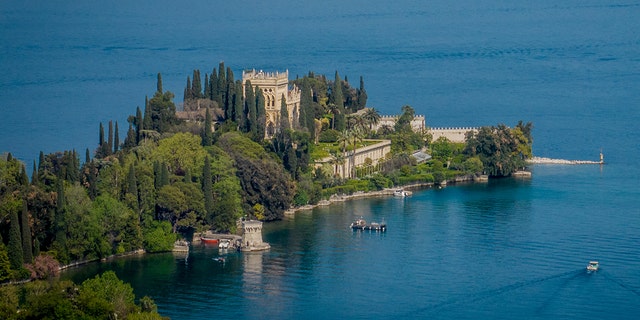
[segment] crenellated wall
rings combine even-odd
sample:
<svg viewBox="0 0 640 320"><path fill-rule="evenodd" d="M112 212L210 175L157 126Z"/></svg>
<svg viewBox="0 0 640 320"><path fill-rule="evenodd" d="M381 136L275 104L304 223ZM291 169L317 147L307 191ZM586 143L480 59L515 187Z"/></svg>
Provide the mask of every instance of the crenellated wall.
<svg viewBox="0 0 640 320"><path fill-rule="evenodd" d="M452 142L461 143L465 143L465 136L467 132L472 131L477 132L479 128L473 127L444 127L442 128L431 128L427 131L432 135L432 141L434 141L441 137L445 137Z"/></svg>

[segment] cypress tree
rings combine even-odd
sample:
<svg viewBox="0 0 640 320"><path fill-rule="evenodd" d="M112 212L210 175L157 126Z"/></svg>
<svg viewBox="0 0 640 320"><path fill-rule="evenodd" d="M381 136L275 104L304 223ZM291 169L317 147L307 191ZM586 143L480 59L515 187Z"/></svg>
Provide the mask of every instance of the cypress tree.
<svg viewBox="0 0 640 320"><path fill-rule="evenodd" d="M87 148L86 147L85 156L85 164L90 162L91 161L89 149Z"/></svg>
<svg viewBox="0 0 640 320"><path fill-rule="evenodd" d="M255 137L257 142L258 142L264 139L266 130L266 117L265 100L263 92L259 87L256 87L256 117L257 123L255 127Z"/></svg>
<svg viewBox="0 0 640 320"><path fill-rule="evenodd" d="M163 93L162 78L161 73L158 73L157 76L157 93L158 91L161 95Z"/></svg>
<svg viewBox="0 0 640 320"><path fill-rule="evenodd" d="M205 146L211 146L213 142L212 122L212 118L208 108L206 108L206 112L204 125L202 133L202 145Z"/></svg>
<svg viewBox="0 0 640 320"><path fill-rule="evenodd" d="M209 215L213 213L214 209L213 189L212 184L212 175L210 162L208 156L206 156L204 165L203 170L202 184L202 188L204 196L204 202L205 210Z"/></svg>
<svg viewBox="0 0 640 320"><path fill-rule="evenodd" d="M157 191L160 187L160 183L161 173L160 165L158 161L154 161L153 165L154 177L154 186L156 189Z"/></svg>
<svg viewBox="0 0 640 320"><path fill-rule="evenodd" d="M29 220L27 208L27 204L26 199L23 203L23 207L21 217L21 235L22 239L23 259L24 263L33 263L32 240L31 229L29 224Z"/></svg>
<svg viewBox="0 0 640 320"><path fill-rule="evenodd" d="M115 123L114 138L113 153L117 153L120 143L119 137L118 122L116 121Z"/></svg>
<svg viewBox="0 0 640 320"><path fill-rule="evenodd" d="M298 126L303 127L308 129L307 125L309 121L308 121L307 117L313 118L311 110L312 110L313 106L311 87L309 83L308 79L304 78L303 81L301 91L301 99L300 103L299 112Z"/></svg>
<svg viewBox="0 0 640 320"><path fill-rule="evenodd" d="M200 71L197 69L193 71L193 75L192 90L191 90L193 98L197 99L202 97L202 88L200 75Z"/></svg>
<svg viewBox="0 0 640 320"><path fill-rule="evenodd" d="M9 153L11 152L7 153L6 161L9 162L11 162L13 159L13 157L11 153Z"/></svg>
<svg viewBox="0 0 640 320"><path fill-rule="evenodd" d="M141 132L143 129L143 118L142 113L139 107L137 107L136 112L136 116L134 126L135 124L135 139L134 141L136 145L140 142L141 136Z"/></svg>
<svg viewBox="0 0 640 320"><path fill-rule="evenodd" d="M101 146L105 143L104 138L104 128L102 122L100 122L99 129L99 144L97 145Z"/></svg>
<svg viewBox="0 0 640 320"><path fill-rule="evenodd" d="M210 99L211 93L211 89L209 81L209 77L207 73L205 73L204 85L204 96L206 99Z"/></svg>
<svg viewBox="0 0 640 320"><path fill-rule="evenodd" d="M160 184L160 188L164 186L169 184L169 173L168 168L165 164L161 164L161 169Z"/></svg>
<svg viewBox="0 0 640 320"><path fill-rule="evenodd" d="M358 109L362 109L366 107L367 99L367 93L364 87L364 83L363 78L364 77L360 76L360 85L359 89L357 93L357 99Z"/></svg>
<svg viewBox="0 0 640 320"><path fill-rule="evenodd" d="M108 138L105 156L111 154L113 149L113 124L111 120L110 119L108 126Z"/></svg>
<svg viewBox="0 0 640 320"><path fill-rule="evenodd" d="M217 72L216 68L214 68L210 76L209 82L210 88L210 95L209 99L213 101L215 101L218 94L218 83Z"/></svg>
<svg viewBox="0 0 640 320"><path fill-rule="evenodd" d="M135 174L135 170L133 164L130 164L127 177L127 188L126 192L133 195L137 198L138 193L137 186L137 182Z"/></svg>
<svg viewBox="0 0 640 320"><path fill-rule="evenodd" d="M3 242L1 235L0 237L0 282L4 282L6 280L10 279L12 274L11 269L11 264L8 255L7 249Z"/></svg>
<svg viewBox="0 0 640 320"><path fill-rule="evenodd" d="M344 107L344 98L342 90L342 83L337 70L336 70L335 75L335 79L332 88L331 102L332 101L341 111Z"/></svg>
<svg viewBox="0 0 640 320"><path fill-rule="evenodd" d="M149 105L149 101L148 96L145 96L145 106L143 123L142 128L139 129L142 130L150 130L152 127L152 114L151 116L152 111Z"/></svg>
<svg viewBox="0 0 640 320"><path fill-rule="evenodd" d="M242 90L242 80L238 80L235 84L235 93L233 99L233 115L232 120L236 122L239 126L246 121L245 120L243 112L243 108L244 104Z"/></svg>
<svg viewBox="0 0 640 320"><path fill-rule="evenodd" d="M124 142L123 147L124 150L128 150L136 146L137 136L131 124L129 124L129 128L127 132L127 135Z"/></svg>
<svg viewBox="0 0 640 320"><path fill-rule="evenodd" d="M11 215L9 234L8 251L9 260L11 265L11 269L18 270L23 267L22 266L24 262L24 258L23 254L22 243L19 220L18 213L14 210L12 210Z"/></svg>
<svg viewBox="0 0 640 320"><path fill-rule="evenodd" d="M25 188L28 187L29 183L28 175L26 173L26 168L23 164L21 167L20 178L20 183L24 189Z"/></svg>
<svg viewBox="0 0 640 320"><path fill-rule="evenodd" d="M226 80L224 63L222 60L219 64L218 73L219 71L217 82L219 83L217 84L218 90L216 100L218 102L219 106L222 106L224 101L224 94L226 90Z"/></svg>
<svg viewBox="0 0 640 320"><path fill-rule="evenodd" d="M36 165L36 161L34 159L33 164L33 166L31 182L32 185L37 185L38 180L38 173Z"/></svg>
<svg viewBox="0 0 640 320"><path fill-rule="evenodd" d="M187 78L187 82L185 87L184 92L183 102L185 102L193 98L192 91L192 86L191 81L189 75Z"/></svg>
<svg viewBox="0 0 640 320"><path fill-rule="evenodd" d="M225 119L233 121L234 117L234 109L235 107L234 102L236 90L234 81L230 83L228 83L227 90L227 94L224 96L226 97L225 102L225 110L224 108Z"/></svg>
<svg viewBox="0 0 640 320"><path fill-rule="evenodd" d="M289 115L287 107L287 103L284 95L283 93L281 97L280 116L280 126L279 130L283 132L288 129L291 129L291 127L289 119Z"/></svg>
<svg viewBox="0 0 640 320"><path fill-rule="evenodd" d="M250 81L247 81L245 85L245 115L246 123L245 127L244 132L255 132L256 130L255 125L256 127L257 121L256 108L255 106L256 102L254 90L252 86Z"/></svg>
<svg viewBox="0 0 640 320"><path fill-rule="evenodd" d="M39 175L44 169L45 163L45 159L43 151L40 151L39 156L38 169Z"/></svg>

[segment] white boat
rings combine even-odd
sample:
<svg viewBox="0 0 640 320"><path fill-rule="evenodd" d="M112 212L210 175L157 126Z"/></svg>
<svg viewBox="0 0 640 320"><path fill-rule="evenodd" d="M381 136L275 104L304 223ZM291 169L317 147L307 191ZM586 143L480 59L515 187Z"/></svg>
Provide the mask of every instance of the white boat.
<svg viewBox="0 0 640 320"><path fill-rule="evenodd" d="M597 271L599 267L599 262L597 261L589 261L589 263L586 268L589 272Z"/></svg>
<svg viewBox="0 0 640 320"><path fill-rule="evenodd" d="M406 197L410 195L409 192L405 191L402 189L398 189L394 191L393 195L396 197Z"/></svg>

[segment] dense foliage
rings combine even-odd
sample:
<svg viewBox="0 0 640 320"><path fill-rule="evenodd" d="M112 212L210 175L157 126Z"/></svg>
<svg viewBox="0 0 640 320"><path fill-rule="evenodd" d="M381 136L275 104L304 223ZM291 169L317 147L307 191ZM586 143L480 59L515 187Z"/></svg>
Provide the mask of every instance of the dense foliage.
<svg viewBox="0 0 640 320"><path fill-rule="evenodd" d="M99 259L140 249L157 252L170 250L180 233L205 231L235 232L237 219L245 217L268 221L281 219L288 208L315 203L334 194L349 194L358 191L378 190L408 183L437 183L461 175L488 174L494 176L505 176L524 166L524 160L531 157L531 124L519 123L514 129L503 125L482 128L468 136L467 144L454 144L445 139L432 140L427 131L415 131L410 125L416 114L411 106L403 106L394 126L376 126L381 118L375 109L366 107L367 95L362 77L357 90L336 72L333 81L311 73L290 83L300 88L302 95L298 114L293 115L291 124L286 109L281 111L282 124L270 140L265 140L265 102L260 88L247 84L234 80L233 72L222 63L210 74L205 74L203 82L198 69L188 80L184 95L184 109L204 110L201 121L186 122L177 117L173 93L162 90L162 79L159 73L156 93L128 119L129 125L124 142L120 143L117 123L100 124L98 130L98 145L92 156L87 148L83 164L75 150L40 155L29 181L24 164L7 154L0 159L0 280L47 278L55 274L58 264ZM391 151L382 162L375 163L370 159L346 173L347 163L355 164L353 149L374 138L391 140ZM433 157L425 163L418 163L411 153L425 150ZM333 160L316 166L315 160L328 157ZM321 147L320 141L332 147Z"/></svg>
<svg viewBox="0 0 640 320"><path fill-rule="evenodd" d="M18 286L0 286L0 318L10 320L17 319L164 319L157 312L157 308L153 300L148 297L141 298L139 305L135 303L135 297L132 287L118 279L114 272L110 271L85 281L80 286L68 281L53 280L47 281L37 281Z"/></svg>

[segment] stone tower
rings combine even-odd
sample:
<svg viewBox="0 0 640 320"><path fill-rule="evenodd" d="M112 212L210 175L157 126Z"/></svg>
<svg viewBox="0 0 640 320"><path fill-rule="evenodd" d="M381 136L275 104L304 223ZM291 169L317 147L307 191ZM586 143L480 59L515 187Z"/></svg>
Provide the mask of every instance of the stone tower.
<svg viewBox="0 0 640 320"><path fill-rule="evenodd" d="M242 251L253 251L266 250L270 248L270 245L262 241L262 222L255 220L246 220L242 222L242 243L240 247Z"/></svg>
<svg viewBox="0 0 640 320"><path fill-rule="evenodd" d="M270 139L280 128L281 121L280 117L281 111L281 99L284 94L288 111L290 125L294 125L297 121L299 116L300 94L300 89L295 86L289 86L288 79L288 71L271 73L253 70L243 70L243 93L247 81L250 80L253 87L258 87L262 90L265 102L266 115L265 134L265 139Z"/></svg>

